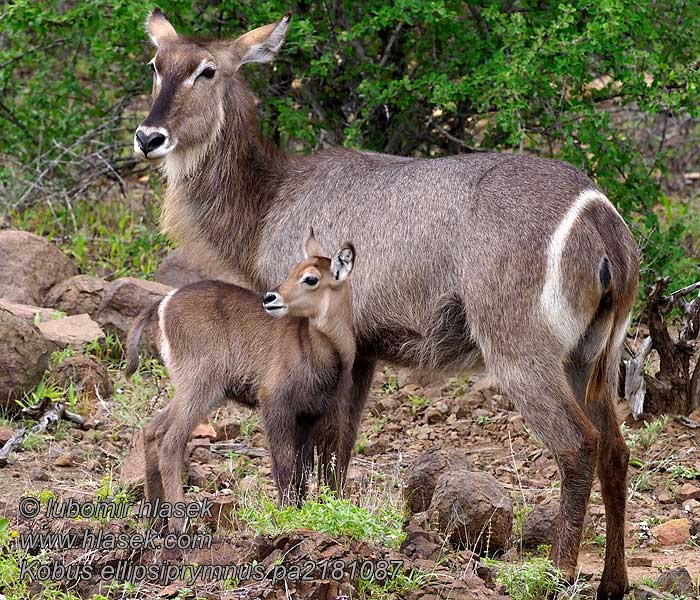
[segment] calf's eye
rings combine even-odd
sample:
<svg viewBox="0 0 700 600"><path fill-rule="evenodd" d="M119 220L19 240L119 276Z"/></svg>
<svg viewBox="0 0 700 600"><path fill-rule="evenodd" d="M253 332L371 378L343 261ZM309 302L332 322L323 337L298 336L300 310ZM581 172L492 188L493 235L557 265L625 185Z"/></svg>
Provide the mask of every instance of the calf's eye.
<svg viewBox="0 0 700 600"><path fill-rule="evenodd" d="M305 284L313 287L313 286L317 285L319 280L317 277L311 276L306 276L301 282Z"/></svg>

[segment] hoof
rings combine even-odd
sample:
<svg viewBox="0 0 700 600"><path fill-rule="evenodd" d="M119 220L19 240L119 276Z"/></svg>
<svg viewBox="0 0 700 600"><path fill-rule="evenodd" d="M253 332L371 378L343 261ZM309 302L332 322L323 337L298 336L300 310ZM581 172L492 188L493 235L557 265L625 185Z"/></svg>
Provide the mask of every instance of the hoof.
<svg viewBox="0 0 700 600"><path fill-rule="evenodd" d="M624 600L628 587L627 583L608 582L603 580L598 588L596 596L596 600Z"/></svg>

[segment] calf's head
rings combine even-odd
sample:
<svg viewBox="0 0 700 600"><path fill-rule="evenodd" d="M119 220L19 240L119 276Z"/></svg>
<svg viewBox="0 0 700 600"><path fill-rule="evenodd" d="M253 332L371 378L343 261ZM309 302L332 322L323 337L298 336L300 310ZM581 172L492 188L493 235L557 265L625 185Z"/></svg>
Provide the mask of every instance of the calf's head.
<svg viewBox="0 0 700 600"><path fill-rule="evenodd" d="M206 145L216 137L224 122L225 95L236 92L236 74L241 65L251 62L270 62L283 45L291 16L289 13L278 22L250 31L233 40L204 41L180 36L158 8L147 19L147 32L156 49L156 55L148 62L153 73L152 104L150 112L135 132L134 149L137 155L149 159L160 159L177 149L185 151Z"/></svg>
<svg viewBox="0 0 700 600"><path fill-rule="evenodd" d="M321 322L337 318L340 312L347 310L350 300L348 278L354 266L355 250L351 243L345 241L331 258L326 255L311 231L304 244L305 260L293 267L285 281L276 288L266 294L263 299L263 306L268 313L277 317L287 315L305 318Z"/></svg>

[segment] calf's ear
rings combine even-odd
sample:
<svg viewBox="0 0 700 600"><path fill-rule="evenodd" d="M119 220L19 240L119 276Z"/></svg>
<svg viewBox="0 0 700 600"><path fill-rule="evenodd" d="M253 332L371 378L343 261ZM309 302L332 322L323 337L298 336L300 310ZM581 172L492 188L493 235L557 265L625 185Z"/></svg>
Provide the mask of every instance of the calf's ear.
<svg viewBox="0 0 700 600"><path fill-rule="evenodd" d="M323 249L315 237L314 231L312 227L310 227L306 238L304 242L303 250L305 259L312 257L325 257L327 256Z"/></svg>
<svg viewBox="0 0 700 600"><path fill-rule="evenodd" d="M344 242L342 246L335 253L331 261L331 271L333 278L336 282L342 282L349 276L353 268L355 259L355 250L353 245L348 242Z"/></svg>

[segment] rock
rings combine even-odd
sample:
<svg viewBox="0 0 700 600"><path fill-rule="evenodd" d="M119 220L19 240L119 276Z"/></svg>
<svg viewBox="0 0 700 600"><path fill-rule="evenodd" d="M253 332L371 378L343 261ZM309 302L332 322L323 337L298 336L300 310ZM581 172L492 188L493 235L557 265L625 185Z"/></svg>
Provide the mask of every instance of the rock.
<svg viewBox="0 0 700 600"><path fill-rule="evenodd" d="M674 600L673 597L668 594L658 591L652 588L646 586L640 585L634 589L634 600Z"/></svg>
<svg viewBox="0 0 700 600"><path fill-rule="evenodd" d="M193 438L208 438L211 440L217 440L217 432L208 420L198 424L194 429L190 437Z"/></svg>
<svg viewBox="0 0 700 600"><path fill-rule="evenodd" d="M642 556L635 556L628 558L627 563L629 567L643 567L647 568L653 566L653 561L651 558Z"/></svg>
<svg viewBox="0 0 700 600"><path fill-rule="evenodd" d="M45 481L49 481L49 476L45 469L40 468L36 467L30 471L29 475L31 480Z"/></svg>
<svg viewBox="0 0 700 600"><path fill-rule="evenodd" d="M225 420L214 423L214 427L216 431L216 441L233 440L240 436L241 429L240 422L236 419L227 419Z"/></svg>
<svg viewBox="0 0 700 600"><path fill-rule="evenodd" d="M511 498L495 478L489 474L460 470L444 472L438 479L428 513L432 526L448 536L455 547L467 547L472 550L493 552L506 549L510 541L513 521L513 510Z"/></svg>
<svg viewBox="0 0 700 600"><path fill-rule="evenodd" d="M57 311L50 309L29 305L12 302L6 300L0 299L0 310L4 310L23 319L31 324L48 321L64 316Z"/></svg>
<svg viewBox="0 0 700 600"><path fill-rule="evenodd" d="M651 533L661 546L668 546L682 544L686 543L690 537L690 526L688 518L680 518L671 520L656 526L651 529Z"/></svg>
<svg viewBox="0 0 700 600"><path fill-rule="evenodd" d="M685 483L682 487L679 494L681 501L694 500L700 500L700 487L690 483Z"/></svg>
<svg viewBox="0 0 700 600"><path fill-rule="evenodd" d="M672 504L674 501L674 497L665 489L656 494L658 502L661 504Z"/></svg>
<svg viewBox="0 0 700 600"><path fill-rule="evenodd" d="M0 232L0 265L2 265L2 278L0 282L0 297L18 303L34 305L42 305L43 298L49 289L61 281L77 274L77 269L73 262L56 247L41 237L25 231L7 230Z"/></svg>
<svg viewBox="0 0 700 600"><path fill-rule="evenodd" d="M108 371L100 361L94 357L83 355L75 355L66 358L58 365L52 369L47 382L55 384L65 389L71 385L78 396L85 399L88 403L92 403L99 398L105 398L110 396L112 392L112 387Z"/></svg>
<svg viewBox="0 0 700 600"><path fill-rule="evenodd" d="M32 325L5 310L0 309L0 408L7 409L14 406L14 400L21 398L25 392L29 391L36 387L48 366L51 353L56 347L49 341Z"/></svg>
<svg viewBox="0 0 700 600"><path fill-rule="evenodd" d="M387 441L382 437L369 441L364 448L362 453L366 456L375 456L384 453L387 449Z"/></svg>
<svg viewBox="0 0 700 600"><path fill-rule="evenodd" d="M4 446L5 443L14 436L15 432L13 429L7 426L3 425L4 426L0 426L0 447Z"/></svg>
<svg viewBox="0 0 700 600"><path fill-rule="evenodd" d="M105 335L99 325L86 314L81 314L39 323L38 328L45 338L54 343L60 348L70 347L76 350L81 351L89 342L104 340Z"/></svg>
<svg viewBox="0 0 700 600"><path fill-rule="evenodd" d="M415 530L407 533L406 537L400 548L400 552L410 558L417 559L426 559L438 561L444 555L451 551L451 545L442 541L439 535L434 532L419 530Z"/></svg>
<svg viewBox="0 0 700 600"><path fill-rule="evenodd" d="M523 548L532 549L544 544L551 544L554 538L559 516L559 502L555 500L550 499L534 507L532 511L526 517L523 523L521 541Z"/></svg>
<svg viewBox="0 0 700 600"><path fill-rule="evenodd" d="M132 320L142 311L167 294L172 288L158 283L125 276L115 281L105 290L102 303L96 314L96 320L106 331L125 337ZM151 353L157 353L159 336L156 321L144 329L144 340Z"/></svg>
<svg viewBox="0 0 700 600"><path fill-rule="evenodd" d="M54 464L61 467L68 467L73 465L73 461L70 453L66 452L61 454L55 459Z"/></svg>
<svg viewBox="0 0 700 600"><path fill-rule="evenodd" d="M203 518L204 522L214 525L218 528L221 527L229 527L231 520L231 515L236 505L234 498L229 496L220 496L212 499L213 505L212 503L211 517L207 516Z"/></svg>
<svg viewBox="0 0 700 600"><path fill-rule="evenodd" d="M216 279L233 283L244 287L253 288L252 284L242 278L236 277L230 272L213 257L202 257L199 261L191 254L185 252L181 249L176 249L167 256L161 263L155 274L155 281L162 284L176 288L182 287L191 283L207 279Z"/></svg>
<svg viewBox="0 0 700 600"><path fill-rule="evenodd" d="M69 315L81 314L85 313L93 317L101 304L105 290L109 284L104 280L86 275L76 275L53 286L44 299L43 305L59 310Z"/></svg>
<svg viewBox="0 0 700 600"><path fill-rule="evenodd" d="M672 593L675 597L683 595L691 597L694 592L694 588L692 579L688 571L683 567L676 567L663 572L656 580L655 587L660 591Z"/></svg>
<svg viewBox="0 0 700 600"><path fill-rule="evenodd" d="M405 495L409 509L412 514L425 511L430 504L438 478L447 470L451 471L456 469L471 470L471 465L468 459L464 454L457 450L436 449L419 455L414 463L408 470L406 484Z"/></svg>
<svg viewBox="0 0 700 600"><path fill-rule="evenodd" d="M190 485L195 486L201 489L206 489L208 486L212 478L211 472L201 464L196 462L191 462L188 469L188 480Z"/></svg>

